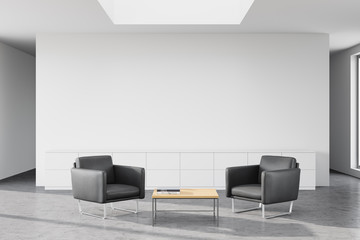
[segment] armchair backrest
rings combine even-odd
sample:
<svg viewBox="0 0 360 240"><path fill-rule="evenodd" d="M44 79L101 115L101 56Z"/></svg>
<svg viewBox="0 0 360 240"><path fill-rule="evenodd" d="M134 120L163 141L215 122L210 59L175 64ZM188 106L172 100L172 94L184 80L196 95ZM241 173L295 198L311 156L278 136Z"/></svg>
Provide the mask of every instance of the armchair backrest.
<svg viewBox="0 0 360 240"><path fill-rule="evenodd" d="M104 155L106 156L98 156L80 157L76 159L76 168L89 169L105 171L107 176L107 184L110 184L115 183L115 176L113 166L112 157L110 156Z"/></svg>
<svg viewBox="0 0 360 240"><path fill-rule="evenodd" d="M288 169L295 168L298 166L296 162L296 159L292 157L274 156L268 156L264 155L266 156L262 156L259 168L258 182L261 183L261 175L263 171L270 171Z"/></svg>

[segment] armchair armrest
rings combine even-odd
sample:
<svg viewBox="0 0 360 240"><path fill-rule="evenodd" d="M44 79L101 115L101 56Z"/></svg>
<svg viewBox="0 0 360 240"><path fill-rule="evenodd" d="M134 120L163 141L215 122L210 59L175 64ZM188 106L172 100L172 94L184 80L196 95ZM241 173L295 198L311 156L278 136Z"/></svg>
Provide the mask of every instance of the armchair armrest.
<svg viewBox="0 0 360 240"><path fill-rule="evenodd" d="M119 184L125 184L135 186L139 188L140 194L139 198L142 199L145 197L145 169L143 168L138 167L114 165L115 178L115 182Z"/></svg>
<svg viewBox="0 0 360 240"><path fill-rule="evenodd" d="M266 171L262 172L261 179L262 203L267 204L277 203L291 201L296 200L298 197L299 186L300 176L300 168L289 169L272 171Z"/></svg>
<svg viewBox="0 0 360 240"><path fill-rule="evenodd" d="M226 183L226 195L227 197L231 197L231 189L236 186L244 184L254 184L258 183L259 165L251 165L247 166L230 167L226 169L225 177Z"/></svg>
<svg viewBox="0 0 360 240"><path fill-rule="evenodd" d="M106 174L104 171L96 170L84 169L76 168L72 168L71 171L72 187L73 195L75 199L84 200L92 202L102 203L106 202Z"/></svg>

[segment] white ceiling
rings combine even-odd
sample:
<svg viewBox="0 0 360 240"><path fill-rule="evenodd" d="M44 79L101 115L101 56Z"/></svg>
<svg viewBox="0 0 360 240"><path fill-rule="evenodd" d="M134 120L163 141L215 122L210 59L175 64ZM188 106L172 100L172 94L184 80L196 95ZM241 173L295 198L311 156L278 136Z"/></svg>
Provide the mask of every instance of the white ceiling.
<svg viewBox="0 0 360 240"><path fill-rule="evenodd" d="M181 25L130 25L122 26L114 25L96 0L0 0L0 41L29 53L35 56L35 39L37 33L155 33L328 33L330 37L330 51L335 51L347 48L360 43L360 0L256 0L240 26L221 25L193 25L189 26Z"/></svg>

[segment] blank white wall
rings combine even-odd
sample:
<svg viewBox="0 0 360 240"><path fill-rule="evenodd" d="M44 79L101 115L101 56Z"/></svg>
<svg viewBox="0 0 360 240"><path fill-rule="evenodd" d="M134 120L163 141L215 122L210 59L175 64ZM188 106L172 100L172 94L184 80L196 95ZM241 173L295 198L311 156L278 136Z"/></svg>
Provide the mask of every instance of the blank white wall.
<svg viewBox="0 0 360 240"><path fill-rule="evenodd" d="M317 185L329 185L329 76L328 35L318 34L257 34L251 35L229 34L126 34L113 35L40 34L37 38L37 185L43 185L45 152L60 150L143 150L147 151L186 150L198 151L245 150L313 150L317 152Z"/></svg>
<svg viewBox="0 0 360 240"><path fill-rule="evenodd" d="M35 58L32 56L4 44L0 43L0 179L6 178L13 175L35 168Z"/></svg>

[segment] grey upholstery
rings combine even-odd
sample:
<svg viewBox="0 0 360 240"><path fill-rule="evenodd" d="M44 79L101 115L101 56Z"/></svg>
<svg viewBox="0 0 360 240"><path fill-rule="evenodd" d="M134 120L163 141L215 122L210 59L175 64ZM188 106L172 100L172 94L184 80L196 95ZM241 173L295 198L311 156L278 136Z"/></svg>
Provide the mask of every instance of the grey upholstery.
<svg viewBox="0 0 360 240"><path fill-rule="evenodd" d="M247 166L231 167L226 169L226 195L227 197L231 197L233 196L232 192L231 192L233 188L240 185L253 184L258 184L259 165L251 165Z"/></svg>
<svg viewBox="0 0 360 240"><path fill-rule="evenodd" d="M71 169L72 184L73 190L73 195L75 199L99 203L104 203L134 199L143 199L145 196L145 172L144 168L127 166L113 165L111 156L93 156L91 157L80 157L76 160L75 167Z"/></svg>
<svg viewBox="0 0 360 240"><path fill-rule="evenodd" d="M300 168L291 168L293 169L288 169L273 171L264 171L262 174L262 204L268 204L292 201L296 200L298 197L299 186L300 174Z"/></svg>
<svg viewBox="0 0 360 240"><path fill-rule="evenodd" d="M109 200L113 200L127 198L131 198L139 196L139 188L134 186L123 184L108 184L107 187L106 194L106 198Z"/></svg>
<svg viewBox="0 0 360 240"><path fill-rule="evenodd" d="M244 185L240 185L232 188L231 190L231 194L234 196L241 196L245 198L249 198L261 200L261 185L259 184L248 184Z"/></svg>
<svg viewBox="0 0 360 240"><path fill-rule="evenodd" d="M300 176L300 170L295 158L279 156L262 156L260 164L256 165L236 167L231 167L226 169L226 196L228 197L257 202L264 204L269 204L292 201L296 200L298 196Z"/></svg>
<svg viewBox="0 0 360 240"><path fill-rule="evenodd" d="M71 171L73 195L75 199L77 199L94 202L102 203L106 202L106 173L103 171L93 170L89 169L85 169L73 168Z"/></svg>
<svg viewBox="0 0 360 240"><path fill-rule="evenodd" d="M289 157L268 156L263 156L260 163L259 167L258 182L261 183L261 175L263 171L269 171L294 168L296 167L296 162L295 158Z"/></svg>
<svg viewBox="0 0 360 240"><path fill-rule="evenodd" d="M127 166L114 165L115 181L115 183L120 184L125 184L135 186L139 188L139 198L142 199L145 197L145 172L144 168L135 167Z"/></svg>
<svg viewBox="0 0 360 240"><path fill-rule="evenodd" d="M80 157L76 159L76 168L86 169L101 170L105 172L107 177L107 184L110 184L115 183L115 179L113 167L113 164L111 156L91 156L89 157Z"/></svg>

